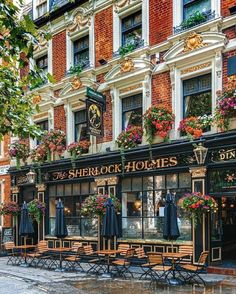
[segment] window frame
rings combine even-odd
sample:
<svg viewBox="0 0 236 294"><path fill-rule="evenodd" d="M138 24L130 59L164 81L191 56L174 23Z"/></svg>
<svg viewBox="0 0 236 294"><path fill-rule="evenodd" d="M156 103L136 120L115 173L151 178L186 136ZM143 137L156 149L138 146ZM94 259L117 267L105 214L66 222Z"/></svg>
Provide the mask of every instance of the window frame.
<svg viewBox="0 0 236 294"><path fill-rule="evenodd" d="M143 114L143 94L141 93L137 93L139 94L136 94L122 98L121 104L121 108L122 124L122 130L126 129L125 128L125 119L124 117L125 113L139 109L141 109L142 116ZM131 98L135 99L136 97L140 97L141 99L141 106L137 106L130 109L126 110L123 109L123 104L125 99L129 99ZM142 122L141 125L142 127Z"/></svg>
<svg viewBox="0 0 236 294"><path fill-rule="evenodd" d="M204 1L202 0L189 0L188 3L185 3L185 0L182 0L182 11L183 19L181 20L185 20L186 19L185 14L186 16L186 8L184 7L188 7L193 5L197 2ZM212 9L211 0L207 0L210 2L210 7L211 5L210 12Z"/></svg>
<svg viewBox="0 0 236 294"><path fill-rule="evenodd" d="M73 111L74 123L74 141L76 142L80 142L81 140L78 141L79 138L77 138L77 130L76 132L77 128L76 127L80 125L86 124L86 128L87 126L86 111L86 109L80 109L76 111ZM84 112L85 114L84 120L77 123L76 122L76 114L80 113L78 112ZM90 140L90 135L86 132L87 139Z"/></svg>
<svg viewBox="0 0 236 294"><path fill-rule="evenodd" d="M46 54L48 53L44 54L36 58L35 59L35 63L38 68L42 70L46 73L48 73L49 64L48 61L48 54ZM45 63L43 66L39 66L39 64L38 64L42 59L43 61L47 60L46 66Z"/></svg>
<svg viewBox="0 0 236 294"><path fill-rule="evenodd" d="M195 95L202 94L206 93L210 91L211 93L211 107L210 111L212 115L212 75L211 73L207 73L207 74L198 75L198 76L183 80L182 87L182 94L183 92L182 99L182 117L183 119L187 117L186 115L185 117L185 102L186 98L190 96L190 97ZM185 94L184 91L184 83L187 81L192 80L196 80L198 84L198 90L199 88L200 79L205 76L210 76L210 88L205 88L207 89L200 90L193 92L190 94ZM209 115L208 113L207 115Z"/></svg>
<svg viewBox="0 0 236 294"><path fill-rule="evenodd" d="M121 45L124 46L129 43L125 43L125 35L134 31L137 29L141 28L142 34L143 32L142 14L142 9L128 15L121 19ZM124 23L123 25L124 20L128 19L131 18L132 20L132 27L128 28L129 29L124 29ZM137 24L134 25L134 21L135 17L136 16L140 14L141 16L141 22Z"/></svg>
<svg viewBox="0 0 236 294"><path fill-rule="evenodd" d="M76 63L75 60L75 55L79 55L78 56L82 53L83 53L87 52L88 58L87 60L89 64L90 60L90 49L89 38L89 34L85 34L87 35L81 36L81 37L76 39L72 41L72 45L73 49L72 51L73 59L73 64L74 66L78 64L79 62ZM78 48L75 52L75 44L78 43L79 43L79 41L85 40L86 38L88 42L88 46L82 47L79 49ZM80 60L78 57L78 61ZM81 60L85 61L82 59L81 59Z"/></svg>

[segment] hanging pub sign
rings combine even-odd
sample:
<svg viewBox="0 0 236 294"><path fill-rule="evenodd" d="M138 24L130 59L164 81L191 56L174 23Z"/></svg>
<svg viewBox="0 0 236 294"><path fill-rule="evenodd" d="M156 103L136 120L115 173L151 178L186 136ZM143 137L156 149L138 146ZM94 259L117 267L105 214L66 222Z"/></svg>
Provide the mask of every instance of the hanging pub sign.
<svg viewBox="0 0 236 294"><path fill-rule="evenodd" d="M88 133L91 135L96 136L98 137L103 136L103 107L100 103L87 99L86 102L87 121L87 125Z"/></svg>

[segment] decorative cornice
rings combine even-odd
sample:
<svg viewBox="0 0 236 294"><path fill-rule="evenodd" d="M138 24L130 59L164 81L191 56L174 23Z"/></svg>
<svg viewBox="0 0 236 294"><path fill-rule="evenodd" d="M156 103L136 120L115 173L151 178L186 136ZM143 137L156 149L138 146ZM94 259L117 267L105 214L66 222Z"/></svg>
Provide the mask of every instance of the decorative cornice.
<svg viewBox="0 0 236 294"><path fill-rule="evenodd" d="M83 8L79 7L72 16L73 20L73 24L70 26L68 28L69 33L71 33L75 31L76 29L80 29L85 27L87 26L88 28L91 24L91 13L86 13L86 12Z"/></svg>
<svg viewBox="0 0 236 294"><path fill-rule="evenodd" d="M190 67L186 69L181 70L181 74L191 73L192 72L197 71L204 68L209 67L211 66L211 62L208 62L198 65Z"/></svg>

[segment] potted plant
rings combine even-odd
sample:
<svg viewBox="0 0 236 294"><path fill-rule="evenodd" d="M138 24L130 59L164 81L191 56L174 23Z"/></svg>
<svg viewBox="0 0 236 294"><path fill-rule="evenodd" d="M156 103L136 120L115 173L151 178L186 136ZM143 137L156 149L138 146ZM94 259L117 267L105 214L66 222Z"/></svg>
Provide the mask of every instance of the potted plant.
<svg viewBox="0 0 236 294"><path fill-rule="evenodd" d="M34 199L28 203L28 210L30 215L32 219L36 220L39 224L42 218L45 214L46 206L46 204L38 199Z"/></svg>
<svg viewBox="0 0 236 294"><path fill-rule="evenodd" d="M20 161L26 162L27 158L29 157L30 151L28 143L27 143L23 141L17 141L13 143L12 143L9 148L9 154L11 158L16 158L16 165L19 170L20 167Z"/></svg>
<svg viewBox="0 0 236 294"><path fill-rule="evenodd" d="M206 195L202 195L202 194L198 192L194 192L192 193L188 193L183 196L179 201L178 204L184 211L188 213L190 217L196 225L199 220L201 223L202 215L209 212L216 212L217 208L217 204L213 197Z"/></svg>
<svg viewBox="0 0 236 294"><path fill-rule="evenodd" d="M204 131L208 129L212 124L212 116L204 115L205 116L201 116L197 117L193 116L185 118L182 120L180 122L178 130L180 131L183 136L185 135L191 140L195 139L199 139L202 135Z"/></svg>
<svg viewBox="0 0 236 294"><path fill-rule="evenodd" d="M230 129L235 129L236 127L236 81L232 80L232 81L229 85L223 92L219 91L217 91L217 96L218 96L216 108L215 110L214 121L217 127L222 131L226 131Z"/></svg>
<svg viewBox="0 0 236 294"><path fill-rule="evenodd" d="M166 142L169 138L169 134L171 129L174 122L175 117L173 113L169 110L163 107L152 106L145 112L144 117L144 127L147 138L148 143L151 144L155 141L154 140L155 136L157 138L159 142L164 140Z"/></svg>
<svg viewBox="0 0 236 294"><path fill-rule="evenodd" d="M18 215L20 212L20 208L18 204L19 203L17 203L13 201L11 201L7 202L1 203L0 208L0 215L10 215L14 217L18 216Z"/></svg>
<svg viewBox="0 0 236 294"><path fill-rule="evenodd" d="M50 161L51 159L51 155L58 155L60 157L66 148L66 138L65 134L62 130L56 129L58 130L52 130L48 132L46 132L42 139L42 144L44 144L47 150L47 160ZM55 157L53 156L53 160Z"/></svg>
<svg viewBox="0 0 236 294"><path fill-rule="evenodd" d="M67 150L70 154L73 160L77 159L81 154L89 153L88 152L89 148L91 144L91 142L87 140L83 140L79 142L74 142L67 146Z"/></svg>
<svg viewBox="0 0 236 294"><path fill-rule="evenodd" d="M106 195L99 194L97 195L92 195L88 196L82 204L81 211L82 215L88 217L92 217L96 216L99 217L103 217L105 213L106 209L105 208L105 204L107 200L110 197L112 199L115 209L117 213L119 212L121 208L121 204L119 200L116 196L112 195L104 194Z"/></svg>

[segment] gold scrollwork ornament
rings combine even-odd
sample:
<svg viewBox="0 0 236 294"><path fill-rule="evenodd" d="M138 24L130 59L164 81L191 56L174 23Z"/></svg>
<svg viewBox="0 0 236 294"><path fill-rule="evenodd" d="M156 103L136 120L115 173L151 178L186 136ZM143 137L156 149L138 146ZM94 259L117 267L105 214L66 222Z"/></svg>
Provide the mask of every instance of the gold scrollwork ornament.
<svg viewBox="0 0 236 294"><path fill-rule="evenodd" d="M82 85L82 83L79 77L75 76L72 80L71 83L73 91L74 90L75 90L79 89Z"/></svg>
<svg viewBox="0 0 236 294"><path fill-rule="evenodd" d="M133 60L129 58L125 58L124 61L122 61L120 65L121 71L123 73L130 72L130 71L134 70L134 64Z"/></svg>
<svg viewBox="0 0 236 294"><path fill-rule="evenodd" d="M187 52L198 49L205 46L207 44L203 43L203 39L201 35L196 33L197 32L193 32L189 34L189 35L185 40L184 44L184 48L183 52Z"/></svg>

